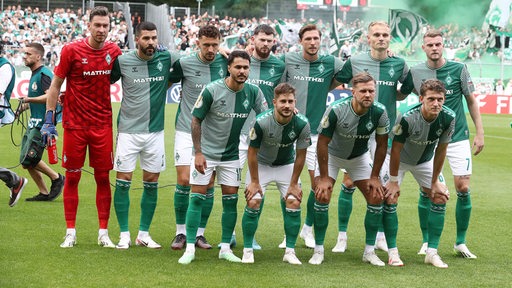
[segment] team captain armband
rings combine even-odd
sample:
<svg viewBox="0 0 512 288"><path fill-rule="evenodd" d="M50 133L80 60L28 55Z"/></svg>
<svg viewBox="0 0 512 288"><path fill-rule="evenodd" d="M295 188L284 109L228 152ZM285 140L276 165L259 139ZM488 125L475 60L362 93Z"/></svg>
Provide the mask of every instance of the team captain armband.
<svg viewBox="0 0 512 288"><path fill-rule="evenodd" d="M387 127L378 127L376 130L376 134L379 135L384 135L389 133L389 126L385 126Z"/></svg>

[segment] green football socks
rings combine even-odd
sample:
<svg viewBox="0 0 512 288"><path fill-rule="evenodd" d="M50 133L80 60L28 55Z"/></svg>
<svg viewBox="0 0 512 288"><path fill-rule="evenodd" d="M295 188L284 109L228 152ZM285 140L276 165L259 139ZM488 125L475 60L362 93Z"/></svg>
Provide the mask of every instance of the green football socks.
<svg viewBox="0 0 512 288"><path fill-rule="evenodd" d="M256 230L257 230L260 211L260 209L252 209L248 207L245 207L244 216L243 214L242 221L242 226L244 241L244 248L253 248L253 241Z"/></svg>
<svg viewBox="0 0 512 288"><path fill-rule="evenodd" d="M446 204L437 204L431 203L430 210L428 220L428 236L429 234L428 248L433 248L437 249L440 241L440 239L444 226L446 210Z"/></svg>
<svg viewBox="0 0 512 288"><path fill-rule="evenodd" d="M456 215L456 222L457 232L456 245L465 243L466 239L466 234L469 224L472 207L470 195L469 189L467 193L457 192Z"/></svg>
<svg viewBox="0 0 512 288"><path fill-rule="evenodd" d="M210 187L212 188L207 188L206 197L204 202L202 208L201 218L199 226L201 228L205 228L206 226L212 210L214 202L214 187Z"/></svg>
<svg viewBox="0 0 512 288"><path fill-rule="evenodd" d="M382 222L383 212L383 205L373 205L367 204L366 216L364 222L366 233L366 245L375 245L377 230L382 226L383 220Z"/></svg>
<svg viewBox="0 0 512 288"><path fill-rule="evenodd" d="M388 249L397 247L397 240L396 242L397 237L398 227L397 204L384 204L382 220L385 232L387 245L388 245Z"/></svg>
<svg viewBox="0 0 512 288"><path fill-rule="evenodd" d="M315 201L314 206L314 223L315 241L316 245L323 245L324 243L326 231L328 226L329 218L328 216L329 204L317 203L319 202Z"/></svg>
<svg viewBox="0 0 512 288"><path fill-rule="evenodd" d="M222 196L222 204L223 208L221 224L222 226L222 238L221 243L230 243L237 219L237 210L238 194L227 194ZM188 230L187 233L188 236ZM251 245L252 248L252 242Z"/></svg>
<svg viewBox="0 0 512 288"><path fill-rule="evenodd" d="M157 204L158 192L158 182L143 182L143 186L144 188L140 203L141 211L140 223L139 227L139 231L148 231L152 221Z"/></svg>
<svg viewBox="0 0 512 288"><path fill-rule="evenodd" d="M429 242L428 231L428 221L430 206L431 205L430 200L427 194L428 193L423 192L420 187L420 194L418 202L418 212L420 227L422 234L423 239L423 243Z"/></svg>
<svg viewBox="0 0 512 288"><path fill-rule="evenodd" d="M131 184L131 181L122 180L120 179L116 179L116 185L114 195L114 206L117 218L120 228L120 232L129 232L129 226L128 222L129 216L129 209L130 203L129 192Z"/></svg>
<svg viewBox="0 0 512 288"><path fill-rule="evenodd" d="M295 248L296 241L299 233L301 221L301 209L295 209L285 208L284 221L284 227L286 238L286 248Z"/></svg>
<svg viewBox="0 0 512 288"><path fill-rule="evenodd" d="M186 216L189 203L190 190L190 186L184 186L177 184L175 189L174 198L174 206L176 222L177 225L184 225L186 220Z"/></svg>
<svg viewBox="0 0 512 288"><path fill-rule="evenodd" d="M356 189L355 187L351 188L347 188L343 183L341 189L338 201L338 231L346 232L347 230L348 224L352 210L353 205L352 204L352 198L353 194Z"/></svg>
<svg viewBox="0 0 512 288"><path fill-rule="evenodd" d="M314 192L311 188L310 193L307 202L307 208L306 212L305 225L312 227L315 220L315 210L314 212L315 196Z"/></svg>
<svg viewBox="0 0 512 288"><path fill-rule="evenodd" d="M187 244L194 244L196 240L196 235L199 225L201 217L202 206L205 201L206 196L199 193L195 193L191 192L190 195L189 207L187 211L186 218L186 226Z"/></svg>

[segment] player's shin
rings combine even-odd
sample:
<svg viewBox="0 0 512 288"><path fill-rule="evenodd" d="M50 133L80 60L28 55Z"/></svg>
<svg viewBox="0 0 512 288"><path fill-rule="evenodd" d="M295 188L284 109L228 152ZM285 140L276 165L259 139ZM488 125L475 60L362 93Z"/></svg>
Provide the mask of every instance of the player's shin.
<svg viewBox="0 0 512 288"><path fill-rule="evenodd" d="M425 243L429 242L428 231L428 221L430 206L430 200L427 194L420 189L420 194L418 202L418 212L420 227L422 233L423 241L421 242Z"/></svg>
<svg viewBox="0 0 512 288"><path fill-rule="evenodd" d="M139 231L149 231L149 230L157 204L158 192L158 182L143 182L144 189L140 205L141 209L141 213Z"/></svg>
<svg viewBox="0 0 512 288"><path fill-rule="evenodd" d="M205 200L205 195L199 193L195 193L191 192L190 195L190 199L189 206L187 211L186 220L186 226L187 244L195 244L197 230L199 226L201 216L202 206Z"/></svg>
<svg viewBox="0 0 512 288"><path fill-rule="evenodd" d="M129 223L128 221L129 217L129 211L130 201L129 192L131 184L131 181L116 179L116 185L114 195L114 206L117 219L120 228L120 232L125 232L129 231Z"/></svg>
<svg viewBox="0 0 512 288"><path fill-rule="evenodd" d="M444 226L446 210L446 204L436 204L432 203L430 209L429 217L428 222L428 232L429 236L428 247L437 249Z"/></svg>
<svg viewBox="0 0 512 288"><path fill-rule="evenodd" d="M456 215L457 236L456 241L456 245L462 244L466 242L466 233L469 226L470 218L472 207L469 188L467 193L457 192Z"/></svg>
<svg viewBox="0 0 512 288"><path fill-rule="evenodd" d="M367 204L366 213L364 223L366 234L366 245L375 245L376 237L377 232L379 227L382 223L383 211L383 205L373 205Z"/></svg>
<svg viewBox="0 0 512 288"><path fill-rule="evenodd" d="M398 223L397 208L397 204L384 204L383 211L383 224L385 232L388 248L392 248L397 247L396 238L397 240Z"/></svg>

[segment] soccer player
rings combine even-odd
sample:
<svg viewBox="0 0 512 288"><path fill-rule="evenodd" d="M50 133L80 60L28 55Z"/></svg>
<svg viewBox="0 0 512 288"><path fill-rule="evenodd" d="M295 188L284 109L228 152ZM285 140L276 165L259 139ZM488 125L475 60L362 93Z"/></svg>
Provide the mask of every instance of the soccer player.
<svg viewBox="0 0 512 288"><path fill-rule="evenodd" d="M115 248L122 249L129 249L131 242L128 222L130 201L129 194L133 172L136 167L136 160L140 156L140 165L143 171L142 181L144 189L140 204L141 210L139 229L135 244L158 250L162 246L154 241L148 233L157 204L158 182L160 172L165 170L164 118L165 114L166 93L169 85L169 71L172 64L179 56L173 55L168 51L155 51L158 44L156 24L149 22L142 22L136 27L135 36L138 50L121 55L115 61L111 76L111 84L122 78L123 97L118 118L118 132L114 168L117 172L116 177L116 187L114 195L114 205L120 229L120 239Z"/></svg>
<svg viewBox="0 0 512 288"><path fill-rule="evenodd" d="M447 90L442 82L436 79L429 79L421 84L419 99L421 103L413 107L398 117L391 133L392 141L392 147L390 153L390 164L389 168L390 178L386 186L385 203L384 209L389 211L384 216L383 222L388 244L391 265L391 255L395 255L394 263L401 263L396 243L398 227L397 205L400 194L400 184L403 179L405 172L410 171L423 191L427 194L430 199L429 208L428 227L429 241L424 262L440 268L445 268L449 266L438 256L437 250L444 225L446 210L446 203L450 197L441 172L446 155L448 145L454 132L456 115L450 108L443 106Z"/></svg>
<svg viewBox="0 0 512 288"><path fill-rule="evenodd" d="M300 205L302 198L302 190L299 183L299 178L305 162L307 147L311 146L309 123L303 114L295 114L295 88L286 83L281 83L274 89L273 108L258 115L249 136L250 140L250 146L248 150L248 165L249 169L246 178L246 188L245 195L247 203L242 220L242 225L244 237L244 247L242 263L254 263L253 240L258 224L261 204L264 197L266 188L271 182L275 182L281 194L281 201L287 245L283 261L293 264L300 265L300 260L296 257L294 248L301 224L301 212Z"/></svg>
<svg viewBox="0 0 512 288"><path fill-rule="evenodd" d="M270 26L266 24L261 24L255 28L251 38L254 45L254 49L251 55L251 61L248 82L257 86L261 89L270 108L273 108L274 89L280 82L285 69L284 63L278 58L271 54L271 49L275 42L275 30ZM249 145L249 141L248 137L249 131L253 124L256 116L252 110L242 130L240 140L239 153L241 168L242 170L247 159L247 153ZM253 248L258 251L261 247L254 238ZM264 204L260 206L260 214Z"/></svg>
<svg viewBox="0 0 512 288"><path fill-rule="evenodd" d="M386 22L378 21L369 23L367 40L371 50L367 53L362 53L351 57L345 64L342 70L339 74L339 79L344 83L349 83L353 76L358 73L366 71L376 80L376 96L375 100L385 106L392 126L396 118L396 102L404 99L403 95L397 94L397 88L398 82L404 82L409 69L404 59L397 57L390 57L388 51L390 40L390 28ZM347 244L347 232L348 224L352 208L352 198L355 188L349 174L345 173L338 201L338 235L337 242L332 251L342 253L346 250ZM381 225L377 234L376 248L387 251L387 245L384 233ZM375 141L373 135L369 141L371 157L375 154ZM381 178L387 178L387 168L389 165L385 164L381 173Z"/></svg>
<svg viewBox="0 0 512 288"><path fill-rule="evenodd" d="M455 132L448 147L447 157L454 179L454 185L457 193L456 216L457 233L454 248L455 253L465 258L474 259L478 257L470 252L466 244L466 233L469 225L472 206L470 195L470 179L472 172L472 149L475 156L481 152L484 146L484 130L477 102L473 94L474 88L470 75L465 64L446 60L443 56L444 39L440 31L431 30L424 35L422 48L426 55L427 61L412 67L405 83L401 88L401 93L408 94L413 90L418 91L424 79L436 78L443 82L447 90L445 106L453 110L457 116ZM423 236L423 244L418 254L424 254L430 238L427 229L430 201L427 193L421 190L418 205L420 224ZM463 106L463 99L466 100L468 109L476 130L476 134L473 140L472 146L470 146L468 126Z"/></svg>
<svg viewBox="0 0 512 288"><path fill-rule="evenodd" d="M11 108L10 101L9 103L15 84L15 80L16 76L14 67L6 58L2 56L3 51L3 47L0 42L0 105L0 126L14 122L14 114Z"/></svg>
<svg viewBox="0 0 512 288"><path fill-rule="evenodd" d="M171 245L171 249L180 250L184 248L186 243L186 233L185 220L189 203L190 187L189 179L193 145L191 134L192 109L203 88L212 81L225 78L227 71L227 59L218 53L221 35L216 26L208 25L200 28L198 34L197 44L199 51L178 60L173 66L170 78L173 83L181 80L182 92L181 99L176 117L174 145L174 156L177 178L177 182L174 197L174 207L176 219L176 234ZM207 189L206 200L203 205L199 227L196 237L196 244L199 248L210 249L210 245L204 236L204 231L214 203L214 188L213 179Z"/></svg>
<svg viewBox="0 0 512 288"><path fill-rule="evenodd" d="M55 171L42 160L41 160L44 150L30 149L32 141L42 142L40 130L43 124L46 108L45 104L47 97L46 93L50 86L53 76L51 70L43 65L44 57L44 47L38 43L29 43L23 50L23 58L26 66L30 68L32 72L28 87L28 95L19 99L23 104L22 110L30 108L30 116L27 129L23 139L20 157L20 161L25 169L27 169L39 190L38 194L32 197L26 199L26 201L52 201L58 197L61 193L64 185L65 177ZM52 183L49 191L43 178L43 174L50 178ZM38 146L44 146L42 143Z"/></svg>
<svg viewBox="0 0 512 288"><path fill-rule="evenodd" d="M328 92L340 84L335 78L336 74L343 68L343 62L338 58L331 55L318 55L321 38L321 31L313 24L307 24L300 29L299 34L300 43L302 47L302 52L293 52L287 53L281 56L281 60L285 62L286 68L282 82L287 82L296 88L296 96L297 100L296 107L300 113L304 113L310 123L312 130L311 135L312 144L308 149L306 159L306 163L312 186L307 203L307 212L305 222L300 233L300 237L304 239L307 247L311 248L315 248L315 240L313 235L314 205L314 175L316 159L316 145L318 137L316 130L325 111Z"/></svg>
<svg viewBox="0 0 512 288"><path fill-rule="evenodd" d="M10 193L9 206L12 207L16 205L21 196L23 190L28 183L27 179L18 175L14 172L6 168L0 167L0 180L2 180L9 189Z"/></svg>
<svg viewBox="0 0 512 288"><path fill-rule="evenodd" d="M195 251L196 233L201 219L202 206L206 199L207 189L214 170L217 172L218 182L221 186L223 207L222 220L222 237L219 258L232 262L241 262L241 259L234 255L230 247L231 236L236 223L237 215L238 188L240 184L240 169L238 145L241 130L251 110L261 113L268 108L260 88L246 82L249 73L250 57L245 51L236 50L230 53L228 60L228 68L229 76L224 79L220 79L206 86L198 97L192 112L192 122L191 126L194 149L194 158L191 165L191 184L190 203L186 214L187 244L186 251L178 262L182 264L189 264L195 257Z"/></svg>
<svg viewBox="0 0 512 288"><path fill-rule="evenodd" d="M315 251L308 263L318 265L324 261L323 245L328 223L328 208L332 193L332 188L342 167L350 174L355 184L361 191L366 199L367 205L365 220L366 244L362 260L377 266L385 265L374 252L377 229L382 221L382 212L384 189L379 179L379 174L386 155L387 142L390 124L385 107L375 100L376 94L376 81L367 73L363 72L355 75L352 80L352 97L341 99L331 104L326 111L319 127L319 135L317 147L318 165L315 175L316 186L315 193L315 234L316 246ZM368 147L368 142L374 131L376 140L376 150L373 162Z"/></svg>
<svg viewBox="0 0 512 288"><path fill-rule="evenodd" d="M63 166L66 170L66 177L64 187L64 207L67 230L66 235L61 247L65 248L72 247L76 244L76 217L78 205L78 186L81 176L81 172L85 159L86 151L89 150L89 164L94 170L94 176L96 183L96 201L99 223L98 244L103 247L115 248L108 235L108 222L110 214L111 198L111 192L109 180L109 172L113 167L112 113L110 93L110 76L114 61L122 52L115 43L106 40L110 26L109 10L105 7L97 6L92 9L89 16L88 29L90 33L90 37L67 44L63 47L59 65L55 68L53 81L47 94L47 110L44 124L41 130L43 141L57 135L54 123L54 113L59 92L65 78L66 80L66 93L63 108L63 126L64 130L63 153Z"/></svg>

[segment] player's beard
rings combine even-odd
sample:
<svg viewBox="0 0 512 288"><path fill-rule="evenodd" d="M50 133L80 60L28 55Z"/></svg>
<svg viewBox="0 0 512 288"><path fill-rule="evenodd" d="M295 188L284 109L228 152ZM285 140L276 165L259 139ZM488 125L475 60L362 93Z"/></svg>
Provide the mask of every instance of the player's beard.
<svg viewBox="0 0 512 288"><path fill-rule="evenodd" d="M305 52L309 55L311 56L315 56L319 54L318 53L319 49L315 47L315 48L308 49L307 48ZM313 51L315 52L312 52Z"/></svg>
<svg viewBox="0 0 512 288"><path fill-rule="evenodd" d="M246 74L242 74L238 75L238 76L234 78L234 81L239 84L241 84L245 83L248 77Z"/></svg>
<svg viewBox="0 0 512 288"><path fill-rule="evenodd" d="M259 49L256 48L255 51L258 56L262 59L264 59L268 58L271 52L271 49L266 47L263 47Z"/></svg>
<svg viewBox="0 0 512 288"><path fill-rule="evenodd" d="M280 115L278 116L282 117L284 119L288 119L292 117L293 115L293 110L289 109L280 109L275 111Z"/></svg>
<svg viewBox="0 0 512 288"><path fill-rule="evenodd" d="M145 55L150 57L151 55L152 57L155 52L155 47L152 45L148 45L147 47L143 48L141 48L141 52Z"/></svg>

